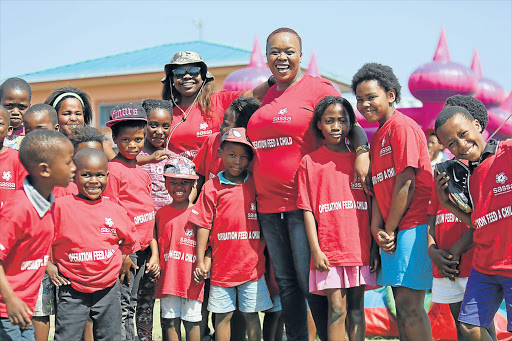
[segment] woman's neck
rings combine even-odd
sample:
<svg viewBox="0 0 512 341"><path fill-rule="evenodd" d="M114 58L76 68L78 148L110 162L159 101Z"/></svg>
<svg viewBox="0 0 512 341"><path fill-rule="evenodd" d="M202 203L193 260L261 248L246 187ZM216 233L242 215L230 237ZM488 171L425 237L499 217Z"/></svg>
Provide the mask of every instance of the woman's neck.
<svg viewBox="0 0 512 341"><path fill-rule="evenodd" d="M290 87L294 85L300 81L303 77L304 76L302 72L299 70L296 75L292 81L283 83L278 81L276 81L277 86L277 90L281 91L285 90Z"/></svg>
<svg viewBox="0 0 512 341"><path fill-rule="evenodd" d="M182 107L189 107L193 104L195 100L198 95L198 93L194 94L196 95L188 96L180 96L180 101L179 99L178 105Z"/></svg>

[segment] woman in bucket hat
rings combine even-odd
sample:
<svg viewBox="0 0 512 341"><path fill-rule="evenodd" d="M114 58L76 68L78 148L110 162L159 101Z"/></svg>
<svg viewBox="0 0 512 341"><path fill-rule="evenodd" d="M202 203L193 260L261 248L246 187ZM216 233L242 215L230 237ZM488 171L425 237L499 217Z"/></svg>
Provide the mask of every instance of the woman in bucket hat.
<svg viewBox="0 0 512 341"><path fill-rule="evenodd" d="M254 97L261 101L269 88L269 82L265 82L250 91L228 91L224 90L214 93L214 76L208 71L208 67L199 54L191 51L182 51L175 54L164 68L165 77L161 80L163 84L162 99L173 101L173 122L168 141L168 149L190 159L194 158L207 136L218 131L225 111L234 99L241 96Z"/></svg>

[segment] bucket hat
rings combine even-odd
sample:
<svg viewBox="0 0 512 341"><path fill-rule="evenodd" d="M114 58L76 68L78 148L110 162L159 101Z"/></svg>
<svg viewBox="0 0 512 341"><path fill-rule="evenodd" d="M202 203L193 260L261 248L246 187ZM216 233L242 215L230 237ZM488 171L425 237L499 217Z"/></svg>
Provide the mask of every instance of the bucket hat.
<svg viewBox="0 0 512 341"><path fill-rule="evenodd" d="M200 55L195 52L191 51L181 51L174 54L169 63L165 65L164 69L165 73L165 77L161 79L161 82L164 83L168 81L171 77L171 71L174 69L183 65L192 64L199 64L202 69L206 71L206 77L205 82L213 81L215 76L208 71L208 67Z"/></svg>
<svg viewBox="0 0 512 341"><path fill-rule="evenodd" d="M167 162L164 167L163 175L168 177L188 179L197 179L199 178L195 171L195 165L193 162L186 158L178 156L172 156Z"/></svg>

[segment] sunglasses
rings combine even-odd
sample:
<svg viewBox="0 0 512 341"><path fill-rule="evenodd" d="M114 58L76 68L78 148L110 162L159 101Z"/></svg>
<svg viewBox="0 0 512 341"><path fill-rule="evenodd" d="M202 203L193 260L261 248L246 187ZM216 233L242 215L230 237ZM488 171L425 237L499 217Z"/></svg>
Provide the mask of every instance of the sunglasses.
<svg viewBox="0 0 512 341"><path fill-rule="evenodd" d="M179 79L183 78L186 74L188 74L192 77L196 77L200 75L201 69L201 67L196 66L192 67L179 69L176 69L172 70L173 76Z"/></svg>

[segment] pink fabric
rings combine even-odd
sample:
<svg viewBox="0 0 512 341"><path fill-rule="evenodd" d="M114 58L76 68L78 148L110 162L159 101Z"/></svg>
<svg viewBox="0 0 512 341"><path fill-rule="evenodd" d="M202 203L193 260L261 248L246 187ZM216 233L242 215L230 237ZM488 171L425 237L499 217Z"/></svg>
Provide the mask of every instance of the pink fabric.
<svg viewBox="0 0 512 341"><path fill-rule="evenodd" d="M331 289L350 288L365 285L375 286L377 273L371 273L369 266L339 266L335 267L331 267L330 271L321 272L317 270L310 270L309 283L310 292L314 294L325 296L325 289Z"/></svg>

